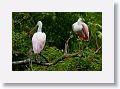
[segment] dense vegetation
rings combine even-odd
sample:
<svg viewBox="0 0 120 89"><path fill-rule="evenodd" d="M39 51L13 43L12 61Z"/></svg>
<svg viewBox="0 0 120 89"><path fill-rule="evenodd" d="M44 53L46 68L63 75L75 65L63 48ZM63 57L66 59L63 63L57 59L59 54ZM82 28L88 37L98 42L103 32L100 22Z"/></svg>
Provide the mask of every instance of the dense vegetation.
<svg viewBox="0 0 120 89"><path fill-rule="evenodd" d="M79 51L80 50L81 50L80 57L72 57L61 60L55 64L50 66L46 66L33 64L32 66L32 70L37 71L45 70L52 71L60 70L61 71L101 71L102 69L102 13L100 12L64 12L66 13L60 12L48 12L50 13L44 12L41 13L37 12L13 12L12 15L12 61L16 61L25 60L29 58L29 49L32 48L32 41L31 43L32 35L33 35L35 31L32 30L38 21L41 20L43 24L43 32L45 32L47 37L46 43L44 48L42 52L42 56L43 55L47 58L49 62L53 62L54 61L58 58L64 54L64 49L66 40L72 35L74 36L69 43L69 53L71 53L71 54ZM80 16L87 25L88 25L90 33L90 40L85 42L86 41L81 41L72 30L72 24L77 21ZM23 65L13 65L12 69L16 71L26 71L31 70L30 68L30 64L27 64ZM40 57L40 60L42 60L42 62L45 62L44 58ZM34 54L32 57L34 58Z"/></svg>

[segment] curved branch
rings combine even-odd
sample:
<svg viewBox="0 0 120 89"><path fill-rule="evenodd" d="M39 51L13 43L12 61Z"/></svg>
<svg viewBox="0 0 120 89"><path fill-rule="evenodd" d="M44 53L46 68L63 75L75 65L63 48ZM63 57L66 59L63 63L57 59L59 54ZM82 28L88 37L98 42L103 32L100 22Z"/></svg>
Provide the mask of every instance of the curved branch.
<svg viewBox="0 0 120 89"><path fill-rule="evenodd" d="M40 61L36 61L35 59L32 59L31 55L32 57L32 49L29 50L29 59L28 59L21 61L15 61L11 63L14 65L18 65L27 64L32 62L32 64L35 64L47 66L53 65L60 61L61 60L69 57L73 57L80 56L78 54L82 53L80 51L76 53L70 54L68 54L68 47L69 45L68 44L71 38L73 38L73 35L71 35L68 39L65 44L64 55L63 55L54 61L55 62L49 63L48 61L43 55L40 55L44 58L44 60L45 58L47 63L44 63Z"/></svg>
<svg viewBox="0 0 120 89"><path fill-rule="evenodd" d="M54 62L50 63L44 63L40 61L36 61L33 59L28 59L21 61L15 61L11 63L14 65L18 65L27 64L31 62L33 63L31 64L35 64L47 66L53 65L57 63L61 60L66 58L80 56L77 54L80 54L80 52L76 52L78 53L68 54L64 55L55 60Z"/></svg>
<svg viewBox="0 0 120 89"><path fill-rule="evenodd" d="M68 39L65 44L64 54L67 54L68 52L68 47L69 45L68 44L71 38L73 38L73 35L71 35Z"/></svg>

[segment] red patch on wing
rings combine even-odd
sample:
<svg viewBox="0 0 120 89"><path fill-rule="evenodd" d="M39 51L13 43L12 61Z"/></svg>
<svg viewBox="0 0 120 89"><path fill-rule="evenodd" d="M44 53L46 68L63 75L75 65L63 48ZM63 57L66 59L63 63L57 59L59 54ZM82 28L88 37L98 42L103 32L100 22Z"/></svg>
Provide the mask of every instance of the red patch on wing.
<svg viewBox="0 0 120 89"><path fill-rule="evenodd" d="M77 32L77 34L81 40L85 40L86 38L85 34L82 32Z"/></svg>
<svg viewBox="0 0 120 89"><path fill-rule="evenodd" d="M90 40L89 39L89 32L87 24L83 23L82 22L83 29L82 27L82 31L78 32L77 33L80 39L86 41Z"/></svg>

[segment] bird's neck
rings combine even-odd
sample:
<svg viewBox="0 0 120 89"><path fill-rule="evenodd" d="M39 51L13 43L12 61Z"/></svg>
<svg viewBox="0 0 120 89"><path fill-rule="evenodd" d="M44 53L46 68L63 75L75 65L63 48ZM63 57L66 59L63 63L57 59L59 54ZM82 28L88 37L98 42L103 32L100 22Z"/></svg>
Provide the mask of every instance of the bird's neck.
<svg viewBox="0 0 120 89"><path fill-rule="evenodd" d="M39 25L37 32L42 32L42 29Z"/></svg>

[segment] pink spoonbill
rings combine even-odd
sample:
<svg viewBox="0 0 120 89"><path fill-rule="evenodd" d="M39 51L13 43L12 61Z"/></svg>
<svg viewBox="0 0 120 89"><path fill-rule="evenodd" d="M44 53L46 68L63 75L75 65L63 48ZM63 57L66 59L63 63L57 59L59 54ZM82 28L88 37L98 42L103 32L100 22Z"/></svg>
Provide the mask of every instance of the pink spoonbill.
<svg viewBox="0 0 120 89"><path fill-rule="evenodd" d="M36 55L36 61L38 57L38 55L43 49L45 45L46 39L46 35L43 31L42 33L42 22L40 21L38 21L36 26L38 26L38 29L36 33L35 32L32 38L32 41L33 51Z"/></svg>
<svg viewBox="0 0 120 89"><path fill-rule="evenodd" d="M83 22L81 18L79 18L77 22L75 22L72 26L73 31L77 34L80 39L84 41L88 41L89 39L89 32L87 24Z"/></svg>

